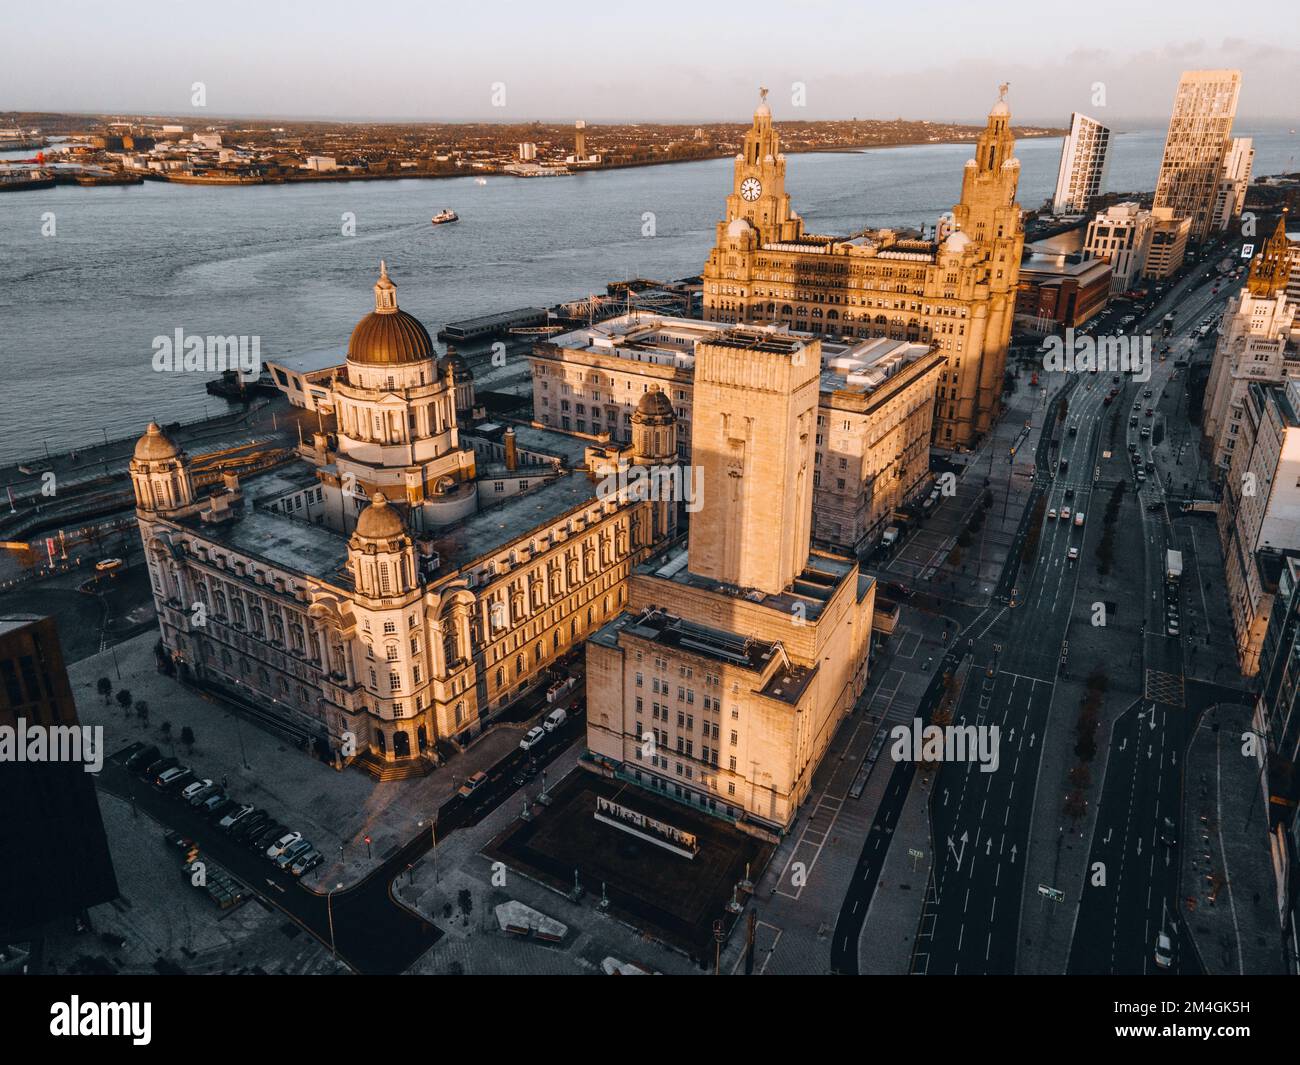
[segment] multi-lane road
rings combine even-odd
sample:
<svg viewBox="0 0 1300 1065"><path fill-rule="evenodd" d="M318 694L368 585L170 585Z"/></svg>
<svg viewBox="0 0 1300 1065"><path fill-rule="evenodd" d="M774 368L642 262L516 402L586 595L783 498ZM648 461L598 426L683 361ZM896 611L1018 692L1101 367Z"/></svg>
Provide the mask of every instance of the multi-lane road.
<svg viewBox="0 0 1300 1065"><path fill-rule="evenodd" d="M1081 550L1095 490L1093 483L1105 390L1076 387L1067 394L1068 414L1055 428L1060 448L1039 442L1038 487L1055 517L1043 516L1035 557L1022 574L997 622L967 644L977 664L968 677L954 725L998 726L1000 755L997 771L984 773L976 762L948 762L942 767L932 800L931 817L937 861L920 928L915 963L916 971L930 973L1014 973L1026 857L1038 783L1040 758L1061 655L1074 602L1081 562L1068 557L1071 549ZM1085 526L1076 526L1073 514L1085 512ZM1058 516L1068 506L1070 519Z"/></svg>
<svg viewBox="0 0 1300 1065"><path fill-rule="evenodd" d="M1178 285L1130 334L1151 328L1155 348L1161 345L1160 317L1173 307L1172 350L1163 363L1155 355L1149 383L1122 376L1117 396L1107 405L1110 375L1090 378L1067 394L1069 410L1055 431L1060 451L1043 432L1036 486L1046 498L1035 558L1007 583L993 623L970 627L964 648L975 659L954 724L999 726L1001 753L998 771L985 774L974 760L944 763L930 802L936 863L920 927L913 969L926 973L1015 973L1023 906L1061 904L1024 881L1027 848L1056 846L1059 869L1061 839L1031 838L1042 751L1061 666L1077 673L1099 664L1069 661L1067 639L1081 567L1092 558L1070 559L1071 547L1083 555L1084 535L1101 517L1111 485L1122 479L1134 484L1136 470L1154 459L1152 438L1140 436L1142 427L1153 425L1161 391L1174 379L1181 388L1187 377L1173 363L1192 343L1189 333L1228 296L1201 279ZM1178 851L1182 801L1182 761L1199 712L1216 693L1188 689L1183 662L1183 594L1166 592L1166 550L1178 543L1160 477L1147 475L1138 492L1144 579L1120 590L1125 610L1141 610L1142 697L1123 713L1109 735L1108 767L1088 860L1107 866L1103 884L1069 903L1076 908L1070 966L1075 971L1138 973L1153 970L1155 936L1164 929L1174 939L1174 970L1196 972L1198 963L1177 917ZM1123 451L1102 462L1112 414L1125 427L1124 442L1137 445L1137 465ZM1021 539L1034 512L1035 497L1030 499ZM1086 515L1083 528L1072 519L1081 509ZM1071 521L1058 516L1069 506Z"/></svg>

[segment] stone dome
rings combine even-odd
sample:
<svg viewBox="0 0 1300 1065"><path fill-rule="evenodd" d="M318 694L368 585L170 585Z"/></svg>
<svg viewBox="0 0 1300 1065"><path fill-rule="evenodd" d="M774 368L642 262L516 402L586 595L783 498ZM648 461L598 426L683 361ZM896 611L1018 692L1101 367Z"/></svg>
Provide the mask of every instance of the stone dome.
<svg viewBox="0 0 1300 1065"><path fill-rule="evenodd" d="M405 535L406 529L400 514L388 501L382 493L376 492L373 496L370 504L359 514L354 534L365 539L380 540L389 540Z"/></svg>
<svg viewBox="0 0 1300 1065"><path fill-rule="evenodd" d="M139 439L134 450L134 459L142 461L160 461L176 458L180 453L180 449L163 431L157 423L150 421L144 434Z"/></svg>
<svg viewBox="0 0 1300 1065"><path fill-rule="evenodd" d="M671 402L666 394L656 387L643 394L638 401L634 417L643 419L652 418L674 418L675 414Z"/></svg>
<svg viewBox="0 0 1300 1065"><path fill-rule="evenodd" d="M403 365L429 360L435 356L435 348L427 331L419 320L398 308L395 285L388 276L385 263L381 263L381 275L375 286L375 310L363 318L354 329L349 340L347 358L349 362L364 365Z"/></svg>
<svg viewBox="0 0 1300 1065"><path fill-rule="evenodd" d="M971 245L972 241L965 233L960 230L955 230L944 239L943 247L945 252L954 253L960 253L964 251Z"/></svg>
<svg viewBox="0 0 1300 1065"><path fill-rule="evenodd" d="M739 217L729 222L726 233L728 238L737 239L743 238L751 232L753 227L747 219Z"/></svg>

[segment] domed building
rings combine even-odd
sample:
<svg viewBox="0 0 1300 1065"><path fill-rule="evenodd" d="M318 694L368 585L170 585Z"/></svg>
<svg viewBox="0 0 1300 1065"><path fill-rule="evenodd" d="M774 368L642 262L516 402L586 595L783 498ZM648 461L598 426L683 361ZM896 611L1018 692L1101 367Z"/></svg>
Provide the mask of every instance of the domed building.
<svg viewBox="0 0 1300 1065"><path fill-rule="evenodd" d="M154 422L143 431L130 464L137 516L164 649L185 679L261 720L274 719L276 735L296 740L337 765L355 761L383 780L428 771L536 686L551 682L551 666L624 607L629 573L665 536L653 503L626 492L598 494L568 436L524 425L473 427L473 376L467 360L451 349L441 360L424 324L399 307L395 282L381 263L372 308L351 331L345 357L324 383L320 431L286 460L243 477L196 462ZM643 419L649 448L667 446L661 406ZM488 473L488 503L480 502L479 455Z"/></svg>
<svg viewBox="0 0 1300 1065"><path fill-rule="evenodd" d="M341 494L341 504L358 514L375 491L409 506L414 529L429 529L459 520L476 510L474 451L460 444L454 377L440 372L434 344L422 323L398 306L396 287L383 263L374 290L374 310L359 321L350 336L344 372L331 386L337 443L321 464L334 466L335 475L326 481Z"/></svg>

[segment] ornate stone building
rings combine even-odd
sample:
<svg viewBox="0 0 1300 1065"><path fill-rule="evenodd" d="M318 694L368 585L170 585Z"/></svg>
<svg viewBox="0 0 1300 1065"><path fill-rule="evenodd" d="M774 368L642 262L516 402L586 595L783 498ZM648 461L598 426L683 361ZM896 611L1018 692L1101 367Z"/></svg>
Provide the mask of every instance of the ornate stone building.
<svg viewBox="0 0 1300 1065"><path fill-rule="evenodd" d="M626 582L632 567L675 533L675 511L630 491L601 492L586 471L543 460L547 434L529 429L530 466L510 429L503 436L504 465L485 473L519 485L508 499L489 507L490 482L479 482L475 449L460 438L455 399L465 379L453 357L440 364L423 325L397 307L395 288L384 269L375 288L376 308L353 331L344 372L333 380L325 405L335 422L300 450L300 461L250 477L197 488L189 457L154 424L140 437L130 466L139 523L164 646L185 675L242 703L281 732L345 759L354 755L379 774L418 770L442 740L467 740L527 688L546 679L551 665L626 606ZM634 427L635 463L670 465L677 462L672 427L658 416ZM559 456L571 452L568 441L555 439Z"/></svg>
<svg viewBox="0 0 1300 1065"><path fill-rule="evenodd" d="M810 357L803 340L766 329L736 327L697 344L693 395L694 461L701 466L706 505L691 515L688 544L673 544L634 569L627 606L587 642L588 766L727 818L779 833L789 827L836 729L865 689L876 584L852 558L810 549L821 360Z"/></svg>
<svg viewBox="0 0 1300 1065"><path fill-rule="evenodd" d="M1202 429L1211 460L1210 474L1218 479L1229 469L1243 429L1244 396L1251 383L1280 384L1291 379L1300 379L1300 326L1296 302L1286 295L1289 271L1289 247L1285 227L1287 216L1284 211L1274 232L1251 261L1246 286L1227 301L1203 402Z"/></svg>
<svg viewBox="0 0 1300 1065"><path fill-rule="evenodd" d="M1023 241L1022 212L1015 198L1019 175L1004 88L963 172L960 203L936 225L935 240L907 239L890 230L869 231L848 238L808 234L785 189L785 162L768 105L761 101L734 166L733 189L702 276L705 319L728 323L781 322L795 329L837 337L883 337L934 344L948 358L935 407L934 444L949 448L969 448L992 426L1000 406Z"/></svg>

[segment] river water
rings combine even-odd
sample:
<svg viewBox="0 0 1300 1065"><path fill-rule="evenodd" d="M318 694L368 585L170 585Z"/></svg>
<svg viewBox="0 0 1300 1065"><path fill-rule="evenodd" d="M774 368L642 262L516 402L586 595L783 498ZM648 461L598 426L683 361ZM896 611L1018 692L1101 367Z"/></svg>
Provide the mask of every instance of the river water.
<svg viewBox="0 0 1300 1065"><path fill-rule="evenodd" d="M0 196L0 463L140 431L147 419L190 420L225 408L202 390L208 374L153 372L153 338L175 333L258 336L263 359L335 346L342 352L352 327L372 306L371 289L381 257L388 261L402 307L421 319L432 334L449 320L604 291L606 281L634 277L672 279L700 272L730 187L731 160L711 160L546 179L466 178L223 188L146 183L141 186L53 189ZM792 155L786 177L794 204L813 232L841 233L868 226L929 224L954 204L971 145L927 145L841 154ZM1107 189L1138 190L1154 187L1164 131L1122 133L1114 139ZM1021 140L1021 204L1037 207L1052 192L1060 150L1059 139ZM1294 168L1298 139L1284 131L1242 132L1255 137L1257 176ZM433 228L428 218L445 205L459 212L460 223ZM642 237L645 212L654 214L654 237ZM343 235L344 214L355 216L355 235ZM52 213L55 234L42 236Z"/></svg>

